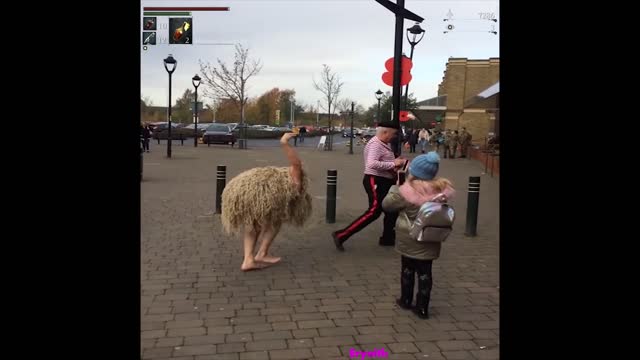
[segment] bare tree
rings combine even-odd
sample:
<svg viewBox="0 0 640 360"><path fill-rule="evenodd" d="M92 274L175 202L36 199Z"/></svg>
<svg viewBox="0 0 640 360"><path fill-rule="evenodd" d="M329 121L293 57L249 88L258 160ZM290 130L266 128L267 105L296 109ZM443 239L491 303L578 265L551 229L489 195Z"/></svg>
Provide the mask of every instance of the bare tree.
<svg viewBox="0 0 640 360"><path fill-rule="evenodd" d="M214 99L221 98L231 99L240 111L242 125L245 121L244 110L248 101L247 90L247 81L253 76L258 74L262 67L259 59L249 59L249 49L245 49L242 45L237 44L235 48L235 59L233 65L230 67L219 59L217 59L218 66L213 66L208 62L204 63L200 61L201 72L203 77L204 91L204 95Z"/></svg>
<svg viewBox="0 0 640 360"><path fill-rule="evenodd" d="M337 74L331 72L331 68L327 65L323 63L323 68L321 74L321 78L319 83L313 80L314 88L322 93L325 97L327 101L327 111L329 118L329 133L328 150L332 150L331 116L331 105L336 102L344 83L342 82Z"/></svg>
<svg viewBox="0 0 640 360"><path fill-rule="evenodd" d="M340 100L336 103L336 108L339 112L344 113L342 112L347 112L351 110L351 103L354 101L348 98L345 98Z"/></svg>

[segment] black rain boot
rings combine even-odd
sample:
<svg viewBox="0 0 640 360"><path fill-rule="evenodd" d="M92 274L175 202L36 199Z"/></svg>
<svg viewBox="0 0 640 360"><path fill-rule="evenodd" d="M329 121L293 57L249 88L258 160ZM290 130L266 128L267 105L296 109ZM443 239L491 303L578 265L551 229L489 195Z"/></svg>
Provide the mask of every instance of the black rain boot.
<svg viewBox="0 0 640 360"><path fill-rule="evenodd" d="M401 281L401 298L396 299L396 304L401 308L408 310L412 308L413 295L415 275L414 274L414 270L409 263L411 261L403 256L402 258Z"/></svg>
<svg viewBox="0 0 640 360"><path fill-rule="evenodd" d="M418 293L416 296L416 305L413 311L419 318L425 319L429 319L428 310L430 299L430 295L432 287L432 278L431 269L432 261L428 261L428 265L426 264L419 264L422 265L418 267Z"/></svg>

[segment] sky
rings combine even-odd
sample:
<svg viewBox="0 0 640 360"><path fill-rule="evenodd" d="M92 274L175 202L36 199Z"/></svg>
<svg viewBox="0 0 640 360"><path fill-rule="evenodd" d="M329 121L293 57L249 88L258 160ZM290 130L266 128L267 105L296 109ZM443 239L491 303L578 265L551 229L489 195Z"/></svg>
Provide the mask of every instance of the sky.
<svg viewBox="0 0 640 360"><path fill-rule="evenodd" d="M275 87L296 90L296 104L316 106L322 95L313 85L313 79L319 80L323 63L329 65L344 83L339 99L349 98L366 108L376 103L375 91L391 92L392 88L383 83L384 62L393 56L394 44L395 15L374 0L228 0L224 1L200 0L142 0L141 6L183 7L192 6L202 7L219 6L231 7L229 12L193 12L193 44L159 44L143 50L141 33L141 97L150 98L154 106L166 106L168 99L168 76L162 61L171 53L178 63L172 78L172 104L189 88L193 90L191 78L200 71L199 61L215 63L219 59L227 63L233 63L234 45L219 45L239 43L248 48L250 57L260 60L263 66L259 74L249 80L248 97L254 98ZM415 46L409 91L420 101L437 96L438 85L442 80L448 58L486 59L499 56L500 17L498 1L470 0L465 1L405 0L405 8L424 18L420 26L427 31L422 41ZM410 47L404 31L403 36L403 51L409 57ZM486 13L493 14L497 22L481 19ZM412 20L404 20L404 30L414 25ZM448 24L455 26L451 32L444 34ZM158 23L168 22L167 17L158 17ZM204 99L205 104L211 104L213 99ZM493 25L498 35L490 33ZM446 21L448 14L452 14L451 21ZM168 34L168 29L157 34Z"/></svg>

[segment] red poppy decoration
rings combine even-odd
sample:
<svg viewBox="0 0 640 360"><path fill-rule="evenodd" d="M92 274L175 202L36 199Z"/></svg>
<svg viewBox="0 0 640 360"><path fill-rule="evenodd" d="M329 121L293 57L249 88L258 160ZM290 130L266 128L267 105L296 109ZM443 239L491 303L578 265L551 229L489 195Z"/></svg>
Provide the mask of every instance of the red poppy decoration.
<svg viewBox="0 0 640 360"><path fill-rule="evenodd" d="M400 80L401 86L405 86L411 81L412 77L410 71L413 65L411 60L407 57L403 55L401 61L401 78ZM389 86L393 86L393 79L394 61L394 57L388 59L385 63L385 67L388 71L382 74L382 79L385 84Z"/></svg>

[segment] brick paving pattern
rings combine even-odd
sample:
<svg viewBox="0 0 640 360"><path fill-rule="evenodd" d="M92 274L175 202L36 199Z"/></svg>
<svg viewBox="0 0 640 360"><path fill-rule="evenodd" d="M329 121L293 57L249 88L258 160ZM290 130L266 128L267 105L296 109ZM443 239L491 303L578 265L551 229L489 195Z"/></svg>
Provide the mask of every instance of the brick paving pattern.
<svg viewBox="0 0 640 360"><path fill-rule="evenodd" d="M174 146L172 159L165 159L165 146L151 143L151 153L144 153L144 179L142 183L141 358L157 360L270 359L350 359L349 349L360 351L386 350L390 359L499 359L499 293L498 272L499 184L496 178L482 176L477 238L464 237L468 177L481 175L483 168L478 162L462 159L442 160L440 175L452 179L459 195L452 202L458 212L454 232L444 245L441 258L433 263L434 284L429 320L422 320L395 305L394 300L399 294L400 256L391 248L377 246L382 227L381 218L349 240L344 253L335 251L329 232L346 225L365 210L367 198L362 186L362 147L355 147L355 155L348 155L346 147L336 146L333 152L314 151L310 146L298 150L311 179L310 191L314 199L314 215L304 229L284 227L275 241L272 252L284 261L266 270L244 273L239 270L242 259L242 240L222 234L219 216L214 214L215 204L216 165L227 165L227 180L249 168L268 165L287 166L281 148L263 147L242 151L223 146L200 147ZM325 224L326 169L338 169L337 224Z"/></svg>

